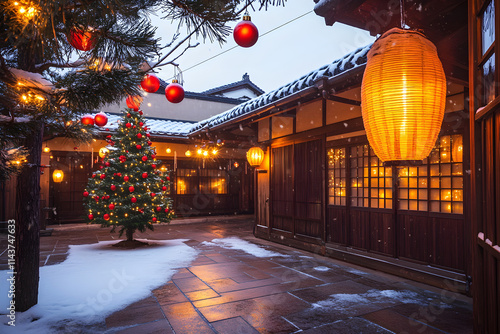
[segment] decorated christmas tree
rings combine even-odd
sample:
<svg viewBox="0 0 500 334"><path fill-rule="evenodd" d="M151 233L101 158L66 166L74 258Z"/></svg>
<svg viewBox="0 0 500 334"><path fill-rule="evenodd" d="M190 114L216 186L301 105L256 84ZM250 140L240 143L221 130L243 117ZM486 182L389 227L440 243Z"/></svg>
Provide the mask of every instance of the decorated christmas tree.
<svg viewBox="0 0 500 334"><path fill-rule="evenodd" d="M128 243L133 240L133 235L136 230L143 232L147 229L153 230L153 223L168 222L173 218L172 201L168 196L168 192L170 180L168 176L162 177L160 172L157 168L156 152L151 141L142 111L126 109L115 135L107 137L110 152L102 161L101 169L93 174L83 194L88 212L87 218L89 222L112 227L112 231L119 227L120 237L125 231Z"/></svg>

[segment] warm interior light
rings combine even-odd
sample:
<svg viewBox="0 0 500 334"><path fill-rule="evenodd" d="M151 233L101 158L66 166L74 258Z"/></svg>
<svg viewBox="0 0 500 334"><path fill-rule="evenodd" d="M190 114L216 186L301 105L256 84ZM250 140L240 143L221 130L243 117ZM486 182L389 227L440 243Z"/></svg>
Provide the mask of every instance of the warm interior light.
<svg viewBox="0 0 500 334"><path fill-rule="evenodd" d="M189 150L188 149L185 153L185 156L190 157L192 154L193 153Z"/></svg>
<svg viewBox="0 0 500 334"><path fill-rule="evenodd" d="M64 175L63 171L58 169L55 169L53 173L53 181L57 183L59 183L63 181Z"/></svg>
<svg viewBox="0 0 500 334"><path fill-rule="evenodd" d="M43 149L44 154L45 153L49 153L50 152L50 148L47 146L46 145Z"/></svg>
<svg viewBox="0 0 500 334"><path fill-rule="evenodd" d="M428 156L434 146L442 124L446 99L446 80L442 66L437 54L436 47L422 34L416 31L393 28L384 34L373 45L368 54L368 59L362 83L362 113L364 125L369 142L379 159L386 162L416 161L422 160Z"/></svg>
<svg viewBox="0 0 500 334"><path fill-rule="evenodd" d="M200 155L204 152L203 151L200 147L197 151L197 154Z"/></svg>
<svg viewBox="0 0 500 334"><path fill-rule="evenodd" d="M171 152L171 151L170 147L167 147L166 152L168 154L172 153Z"/></svg>
<svg viewBox="0 0 500 334"><path fill-rule="evenodd" d="M256 167L260 166L264 158L264 152L261 148L257 147L251 147L247 152L247 159L251 167Z"/></svg>

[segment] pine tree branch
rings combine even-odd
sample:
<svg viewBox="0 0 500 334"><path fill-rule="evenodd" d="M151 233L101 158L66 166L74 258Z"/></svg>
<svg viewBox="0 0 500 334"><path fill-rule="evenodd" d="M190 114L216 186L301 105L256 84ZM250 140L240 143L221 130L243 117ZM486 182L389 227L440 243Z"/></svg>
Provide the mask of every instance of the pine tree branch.
<svg viewBox="0 0 500 334"><path fill-rule="evenodd" d="M50 68L73 68L80 67L85 64L86 64L86 60L81 59L71 63L63 63L49 62L35 65L35 66L36 73L42 73Z"/></svg>

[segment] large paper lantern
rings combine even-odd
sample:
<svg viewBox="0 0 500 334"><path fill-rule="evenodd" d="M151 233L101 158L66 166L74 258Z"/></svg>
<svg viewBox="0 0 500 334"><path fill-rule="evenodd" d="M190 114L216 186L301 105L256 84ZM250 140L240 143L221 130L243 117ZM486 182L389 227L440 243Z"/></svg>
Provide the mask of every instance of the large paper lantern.
<svg viewBox="0 0 500 334"><path fill-rule="evenodd" d="M422 33L416 31L393 28L381 36L373 45L368 54L368 59L362 83L361 97L362 117L369 142L379 159L389 164L399 165L406 161L417 161L425 159L430 153L437 139L443 121L446 95L446 78L435 47Z"/></svg>
<svg viewBox="0 0 500 334"><path fill-rule="evenodd" d="M247 152L247 159L251 167L256 167L260 166L264 158L264 152L261 148L257 147L251 147Z"/></svg>

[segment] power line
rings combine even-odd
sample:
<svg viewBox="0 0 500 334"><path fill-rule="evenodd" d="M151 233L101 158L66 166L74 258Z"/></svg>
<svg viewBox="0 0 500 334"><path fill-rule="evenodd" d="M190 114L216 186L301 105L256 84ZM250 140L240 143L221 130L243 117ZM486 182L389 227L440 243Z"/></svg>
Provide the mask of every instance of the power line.
<svg viewBox="0 0 500 334"><path fill-rule="evenodd" d="M185 72L196 67L205 63L230 51L240 46L236 45L215 55L200 62L182 71ZM301 15L282 24L260 35L259 34L259 38L264 36L293 22L313 12L313 10L311 10Z"/></svg>

